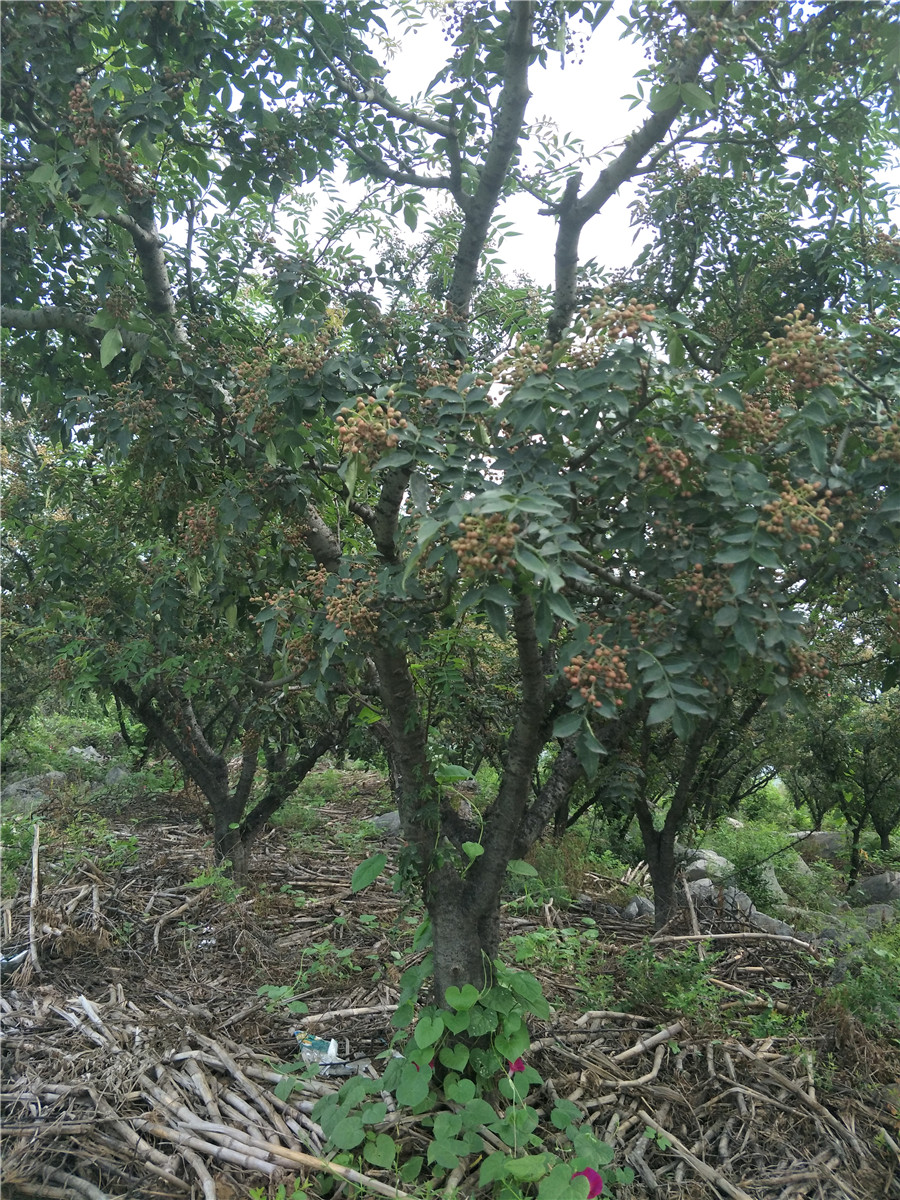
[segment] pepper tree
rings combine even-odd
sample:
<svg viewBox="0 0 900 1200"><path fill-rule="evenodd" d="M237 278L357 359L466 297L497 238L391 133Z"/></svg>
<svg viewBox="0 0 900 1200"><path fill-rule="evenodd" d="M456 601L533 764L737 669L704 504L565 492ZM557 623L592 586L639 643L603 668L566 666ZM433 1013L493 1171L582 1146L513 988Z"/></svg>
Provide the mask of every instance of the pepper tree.
<svg viewBox="0 0 900 1200"><path fill-rule="evenodd" d="M559 153L528 158L529 75L553 51L608 37L608 4L524 2L505 8L475 3L450 11L450 56L423 101L404 105L391 95L372 47L385 30L381 6L7 5L7 112L15 170L13 266L1 316L30 419L47 438L83 440L123 464L142 489L161 473L204 495L216 463L241 497L266 486L274 509L296 534L293 578L244 603L207 588L209 604L235 603L239 621L253 614L274 673L293 674L319 705L337 692L356 696L387 750L407 848L406 867L420 882L433 927L436 992L488 977L498 948L500 895L508 862L524 855L577 782L620 748L625 731L667 724L694 756L726 698L749 680L774 705L817 660L805 629L811 604L838 581L852 581L858 605L879 605L896 587L896 343L885 298L897 254L874 180L889 141L891 10L878 3L811 6L676 3L637 7L624 26L648 54L636 84L647 105L628 138L597 163ZM498 683L511 703L497 796L469 823L442 797L419 672L437 630L471 629L474 621L509 643L512 666ZM581 233L626 182L642 179L654 245L627 284L579 267ZM556 228L555 281L548 293L502 287L492 250L505 197L527 191ZM770 284L765 264L782 231L817 227L840 261L843 281L814 305ZM339 166L367 189L359 206L329 213L327 235L315 241L308 184ZM704 179L708 211L740 202L747 219L722 220L720 237L666 215L692 178ZM399 250L388 226L392 211L415 227L429 196L451 208L432 218L417 256ZM674 828L648 847L660 914L671 905ZM788 249L800 282L824 273L804 231ZM229 509L216 533L225 562L240 518ZM46 31L23 48L24 17L40 9ZM535 788L536 767L548 750L552 765ZM512 325L525 333L510 346L499 340ZM671 280L663 263L675 239Z"/></svg>

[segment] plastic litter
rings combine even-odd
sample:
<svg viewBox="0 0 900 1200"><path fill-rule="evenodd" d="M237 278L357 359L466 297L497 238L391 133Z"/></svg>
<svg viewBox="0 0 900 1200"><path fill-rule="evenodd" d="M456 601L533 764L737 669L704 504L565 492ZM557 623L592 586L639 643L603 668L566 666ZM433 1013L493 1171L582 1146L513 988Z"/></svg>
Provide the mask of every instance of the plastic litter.
<svg viewBox="0 0 900 1200"><path fill-rule="evenodd" d="M338 1053L338 1047L336 1039L326 1040L297 1029L291 1031L299 1044L302 1061L310 1065L319 1065L318 1075L324 1077L335 1077L355 1075L364 1070L371 1063L368 1058L349 1061L341 1058Z"/></svg>

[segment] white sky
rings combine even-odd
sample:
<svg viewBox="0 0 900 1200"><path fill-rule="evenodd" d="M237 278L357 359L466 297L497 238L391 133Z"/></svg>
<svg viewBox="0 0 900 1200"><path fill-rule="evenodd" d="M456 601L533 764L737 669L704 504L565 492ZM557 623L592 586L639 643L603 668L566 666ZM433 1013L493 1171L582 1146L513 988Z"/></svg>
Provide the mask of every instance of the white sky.
<svg viewBox="0 0 900 1200"><path fill-rule="evenodd" d="M528 77L532 96L526 111L526 122L531 124L548 117L556 124L560 135L573 134L582 141L587 155L613 148L649 114L643 104L631 111L623 96L637 93L634 76L645 64L642 47L618 38L623 28L616 15L627 13L628 5L620 0L594 33L577 23L572 32L587 39L581 65L577 54L568 58L562 67L558 53L550 53L546 67L533 66ZM522 236L507 238L500 251L510 273L521 269L542 286L552 283L556 222L552 217L538 215L539 201L526 193L508 200L502 211ZM398 102L410 101L423 92L451 52L438 17L419 30L402 34L402 50L388 66L387 87ZM601 267L614 268L630 265L638 253L627 205L634 196L634 187L627 186L585 227L580 244L580 262L595 258ZM593 183L604 162L595 160L585 164L583 188Z"/></svg>

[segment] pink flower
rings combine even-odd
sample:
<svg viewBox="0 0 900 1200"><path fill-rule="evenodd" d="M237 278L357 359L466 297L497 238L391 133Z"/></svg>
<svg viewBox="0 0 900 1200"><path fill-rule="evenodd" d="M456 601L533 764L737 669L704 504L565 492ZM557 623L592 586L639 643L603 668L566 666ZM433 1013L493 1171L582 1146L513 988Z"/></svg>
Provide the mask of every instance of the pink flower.
<svg viewBox="0 0 900 1200"><path fill-rule="evenodd" d="M590 1187L588 1195L588 1200L592 1200L601 1195L603 1188L603 1182L602 1178L598 1172L591 1168L587 1168L572 1175L573 1179L579 1176L587 1177Z"/></svg>
<svg viewBox="0 0 900 1200"><path fill-rule="evenodd" d="M509 1062L509 1074L511 1075L525 1071L525 1064L523 1059L520 1057L513 1062Z"/></svg>

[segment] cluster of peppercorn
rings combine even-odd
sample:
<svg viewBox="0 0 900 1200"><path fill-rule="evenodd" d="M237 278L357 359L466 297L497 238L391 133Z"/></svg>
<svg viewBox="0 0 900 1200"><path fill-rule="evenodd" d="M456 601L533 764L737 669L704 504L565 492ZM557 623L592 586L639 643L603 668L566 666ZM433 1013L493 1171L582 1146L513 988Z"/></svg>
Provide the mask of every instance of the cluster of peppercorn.
<svg viewBox="0 0 900 1200"><path fill-rule="evenodd" d="M627 671L627 651L617 644L607 647L599 636L592 634L587 638L591 649L587 655L581 654L574 656L569 664L563 670L563 675L570 687L575 690L594 708L602 708L607 698L600 692L611 693L632 690ZM615 695L613 703L620 708L624 703L624 698Z"/></svg>
<svg viewBox="0 0 900 1200"><path fill-rule="evenodd" d="M516 537L521 528L516 522L509 522L502 514L496 513L485 516L471 516L463 518L460 524L460 537L451 542L452 549L456 552L462 577L470 581L486 574L504 574L514 565Z"/></svg>
<svg viewBox="0 0 900 1200"><path fill-rule="evenodd" d="M366 579L342 579L337 582L336 591L325 600L325 614L329 622L346 633L350 637L367 641L372 639L377 632L380 619L379 610L375 602L374 584L374 575L370 574Z"/></svg>
<svg viewBox="0 0 900 1200"><path fill-rule="evenodd" d="M157 404L153 397L130 385L127 381L111 384L111 393L118 397L111 406L112 411L121 418L123 426L136 435L144 428L151 425L157 414ZM170 391L176 386L174 380L170 378L159 385L163 390Z"/></svg>
<svg viewBox="0 0 900 1200"><path fill-rule="evenodd" d="M193 74L190 70L173 71L170 67L165 67L162 72L161 83L169 98L173 100L181 100L188 90Z"/></svg>
<svg viewBox="0 0 900 1200"><path fill-rule="evenodd" d="M647 456L641 459L637 478L643 481L651 471L673 487L680 489L682 485L682 473L690 466L688 456L678 447L664 446L649 434L645 440ZM687 496L691 493L682 493Z"/></svg>
<svg viewBox="0 0 900 1200"><path fill-rule="evenodd" d="M829 544L834 544L844 526L841 520L831 525L833 492L829 488L820 494L815 485L802 480L793 485L785 483L777 500L771 501L761 507L767 517L762 526L766 531L780 538L790 535L804 539L800 544L800 551L807 552L813 549L813 542L828 532Z"/></svg>
<svg viewBox="0 0 900 1200"><path fill-rule="evenodd" d="M684 595L704 616L712 616L722 607L726 593L728 581L726 571L714 565L706 565L696 563L690 571L684 572L673 578L672 583L673 590Z"/></svg>
<svg viewBox="0 0 900 1200"><path fill-rule="evenodd" d="M118 320L126 320L130 317L135 305L135 298L133 290L129 287L123 286L116 286L110 289L105 302L105 310Z"/></svg>
<svg viewBox="0 0 900 1200"><path fill-rule="evenodd" d="M123 147L114 124L106 120L98 122L94 116L90 93L90 82L84 77L69 92L69 113L73 128L73 141L76 146L85 146L92 141L98 144L101 165L106 174L119 187L125 199L134 200L147 196L148 192L137 176L132 158Z"/></svg>
<svg viewBox="0 0 900 1200"><path fill-rule="evenodd" d="M259 345L247 350L244 358L233 365L240 383L235 392L235 415L240 423L251 424L257 439L270 434L277 421L278 413L269 403L268 392L265 385L270 373L270 360L266 349Z"/></svg>
<svg viewBox="0 0 900 1200"><path fill-rule="evenodd" d="M871 462L886 461L900 463L900 423L894 422L889 427L878 427L874 432L875 439L878 443L878 448L871 456Z"/></svg>
<svg viewBox="0 0 900 1200"><path fill-rule="evenodd" d="M713 412L722 439L736 442L739 447L751 447L769 444L777 439L784 425L784 421L768 396L756 396L743 394L743 406L741 410L725 403L714 405Z"/></svg>
<svg viewBox="0 0 900 1200"><path fill-rule="evenodd" d="M216 536L216 515L213 507L210 503L198 504L191 503L184 509L183 518L182 542L188 555L202 555Z"/></svg>
<svg viewBox="0 0 900 1200"><path fill-rule="evenodd" d="M339 440L345 455L360 454L371 466L387 451L394 448L399 444L399 432L407 427L407 422L400 412L389 403L384 405L376 400L358 397L354 409L343 408L336 419Z"/></svg>
<svg viewBox="0 0 900 1200"><path fill-rule="evenodd" d="M801 303L784 319L785 333L778 339L767 333L763 334L769 356L767 370L768 376L776 381L785 380L794 387L804 390L810 390L820 386L837 384L841 377L835 349L816 325L813 315L805 312L805 306Z"/></svg>
<svg viewBox="0 0 900 1200"><path fill-rule="evenodd" d="M805 677L822 680L827 679L829 672L825 657L821 654L811 649L802 647L793 647L788 653L791 666L790 673L790 678L795 681Z"/></svg>

